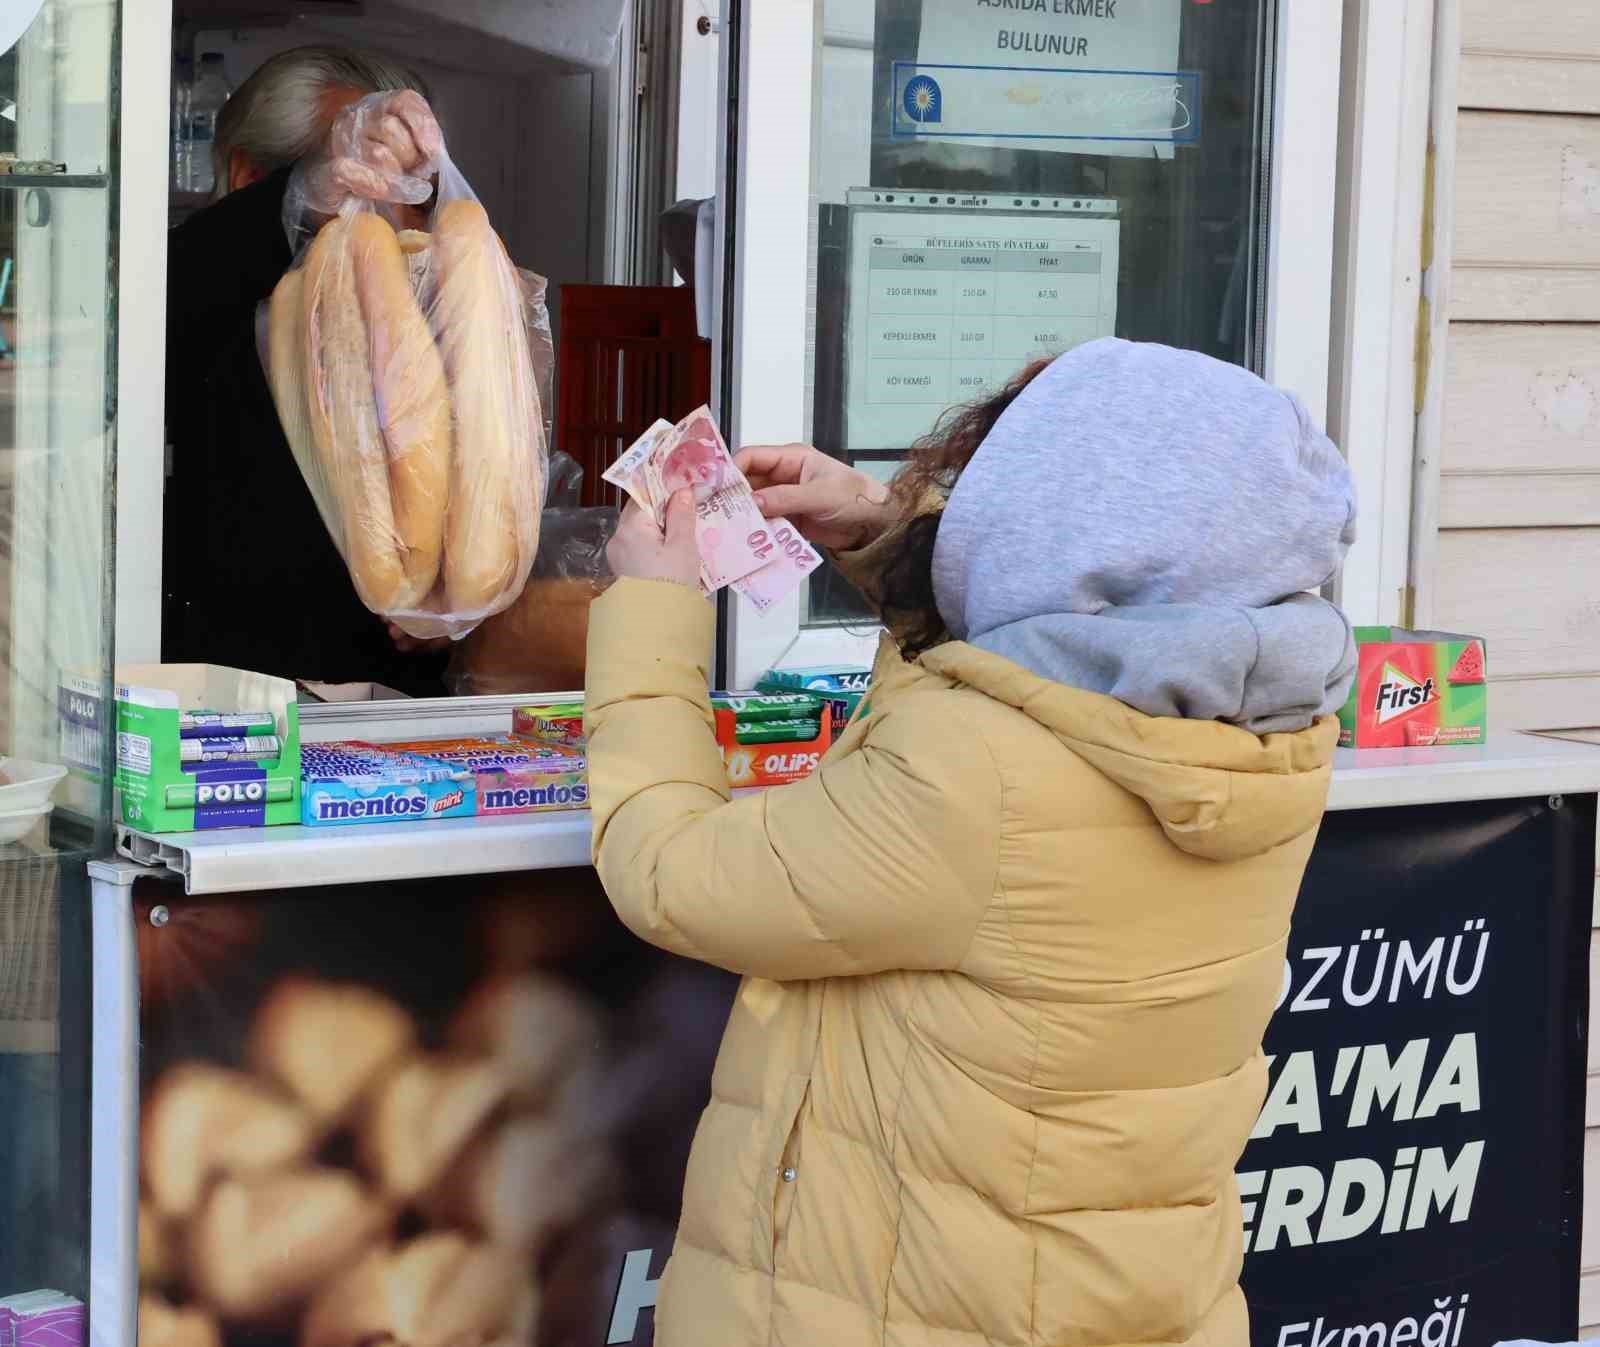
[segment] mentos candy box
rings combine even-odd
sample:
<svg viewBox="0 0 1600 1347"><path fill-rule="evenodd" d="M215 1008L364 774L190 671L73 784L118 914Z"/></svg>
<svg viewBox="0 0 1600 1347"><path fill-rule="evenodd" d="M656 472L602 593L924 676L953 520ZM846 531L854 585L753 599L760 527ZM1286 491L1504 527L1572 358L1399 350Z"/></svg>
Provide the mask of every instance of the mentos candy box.
<svg viewBox="0 0 1600 1347"><path fill-rule="evenodd" d="M505 736L447 741L422 741L385 745L390 749L471 772L476 784L476 812L480 815L500 815L588 807L586 761L582 755L556 747Z"/></svg>
<svg viewBox="0 0 1600 1347"><path fill-rule="evenodd" d="M786 693L771 707L761 705L771 699L753 694L713 697L715 728L729 784L735 788L767 787L792 783L810 775L833 741L832 722L828 716L795 717Z"/></svg>
<svg viewBox="0 0 1600 1347"><path fill-rule="evenodd" d="M837 665L771 670L758 679L757 690L767 693L794 691L809 692L820 696L829 704L832 714L832 735L838 738L868 690L872 670L856 666Z"/></svg>
<svg viewBox="0 0 1600 1347"><path fill-rule="evenodd" d="M1486 645L1481 638L1447 633L1411 631L1388 627L1356 628L1359 655L1356 685L1340 717L1340 746L1362 748L1422 747L1484 744L1486 737Z"/></svg>
<svg viewBox="0 0 1600 1347"><path fill-rule="evenodd" d="M519 708L513 712L513 734L522 739L581 750L586 745L583 726L584 702L577 701L553 705Z"/></svg>
<svg viewBox="0 0 1600 1347"><path fill-rule="evenodd" d="M476 811L476 783L471 772L454 765L360 740L303 745L302 822L309 826L415 821L472 816Z"/></svg>

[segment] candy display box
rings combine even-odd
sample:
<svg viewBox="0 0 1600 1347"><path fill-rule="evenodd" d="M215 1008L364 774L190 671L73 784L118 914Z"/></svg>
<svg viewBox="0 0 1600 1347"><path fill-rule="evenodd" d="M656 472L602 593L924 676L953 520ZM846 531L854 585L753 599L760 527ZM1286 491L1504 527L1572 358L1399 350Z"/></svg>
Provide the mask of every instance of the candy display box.
<svg viewBox="0 0 1600 1347"><path fill-rule="evenodd" d="M764 693L806 692L822 697L830 706L832 713L832 738L840 736L866 693L870 683L871 670L856 666L819 666L768 671L758 680L757 689Z"/></svg>
<svg viewBox="0 0 1600 1347"><path fill-rule="evenodd" d="M119 666L115 675L116 768L114 773L115 815L123 824L144 832L160 833L234 827L295 824L300 822L301 745L295 683L222 666L174 665ZM258 712L272 720L277 743L271 755L230 760L196 760L192 745L211 742L184 737L182 716L202 707L231 712Z"/></svg>
<svg viewBox="0 0 1600 1347"><path fill-rule="evenodd" d="M581 701L515 709L513 716L513 733L516 737L550 745L581 750L585 742L583 724L585 704Z"/></svg>
<svg viewBox="0 0 1600 1347"><path fill-rule="evenodd" d="M1484 744L1487 731L1486 653L1483 638L1440 632L1411 631L1392 627L1358 627L1355 632L1358 646L1358 672L1355 686L1340 716L1340 746L1358 748L1424 747Z"/></svg>
<svg viewBox="0 0 1600 1347"><path fill-rule="evenodd" d="M787 785L811 775L834 740L833 721L822 698L786 692L768 695L757 693L714 694L711 699L717 739L730 786L737 789Z"/></svg>

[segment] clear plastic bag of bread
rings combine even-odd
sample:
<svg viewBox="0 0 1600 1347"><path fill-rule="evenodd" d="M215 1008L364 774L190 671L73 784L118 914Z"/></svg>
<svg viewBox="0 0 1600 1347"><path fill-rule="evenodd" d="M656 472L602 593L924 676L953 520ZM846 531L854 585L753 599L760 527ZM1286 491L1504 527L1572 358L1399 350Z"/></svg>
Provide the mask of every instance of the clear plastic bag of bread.
<svg viewBox="0 0 1600 1347"><path fill-rule="evenodd" d="M566 692L581 688L585 679L589 607L612 580L605 550L618 522L618 510L608 507L553 506L544 510L539 553L524 592L508 607L482 624L453 648L445 682L455 696Z"/></svg>
<svg viewBox="0 0 1600 1347"><path fill-rule="evenodd" d="M371 94L339 114L325 151L298 164L285 197L285 226L299 254L258 316L262 360L287 440L364 605L416 638L461 637L521 596L537 553L548 466L545 402L535 364L536 346L550 357L547 314L542 335L529 326L544 310L542 281L514 267L484 209L450 159L437 125L419 95Z"/></svg>

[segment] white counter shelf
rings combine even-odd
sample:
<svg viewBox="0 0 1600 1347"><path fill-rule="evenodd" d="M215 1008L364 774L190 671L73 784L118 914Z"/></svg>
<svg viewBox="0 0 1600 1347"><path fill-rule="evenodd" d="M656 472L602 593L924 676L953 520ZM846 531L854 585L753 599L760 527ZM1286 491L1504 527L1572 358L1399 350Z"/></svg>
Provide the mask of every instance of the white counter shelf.
<svg viewBox="0 0 1600 1347"><path fill-rule="evenodd" d="M213 894L340 884L384 882L588 865L591 815L585 810L492 818L308 828L295 826L153 835L120 828L118 851L131 860L181 877L189 894ZM1600 792L1600 746L1510 733L1493 736L1484 748L1339 751L1330 796L1330 809L1343 810Z"/></svg>

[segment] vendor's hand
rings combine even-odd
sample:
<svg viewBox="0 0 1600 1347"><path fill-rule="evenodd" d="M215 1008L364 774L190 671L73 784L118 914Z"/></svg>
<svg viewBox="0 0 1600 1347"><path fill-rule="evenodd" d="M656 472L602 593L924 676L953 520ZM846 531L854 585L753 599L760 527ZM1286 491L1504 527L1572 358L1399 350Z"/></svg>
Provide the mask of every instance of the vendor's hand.
<svg viewBox="0 0 1600 1347"><path fill-rule="evenodd" d="M371 93L343 109L335 119L324 150L301 162L293 174L286 203L286 214L297 217L302 213L332 217L350 197L399 205L418 205L427 200L434 190L429 180L445 152L442 133L427 102L415 91Z"/></svg>
<svg viewBox="0 0 1600 1347"><path fill-rule="evenodd" d="M888 486L810 446L794 444L783 446L753 446L742 449L734 458L755 491L757 504L765 517L785 516L791 520L814 545L836 551L856 550L875 540L896 521Z"/></svg>
<svg viewBox="0 0 1600 1347"><path fill-rule="evenodd" d="M631 501L624 511L618 527L607 548L607 557L611 570L617 577L669 581L698 588L701 563L696 541L693 493L685 488L674 494L668 503L664 534L644 511Z"/></svg>
<svg viewBox="0 0 1600 1347"><path fill-rule="evenodd" d="M450 637L420 638L411 636L392 621L386 624L388 634L396 650L403 654L416 654L429 653L445 649L451 645Z"/></svg>

